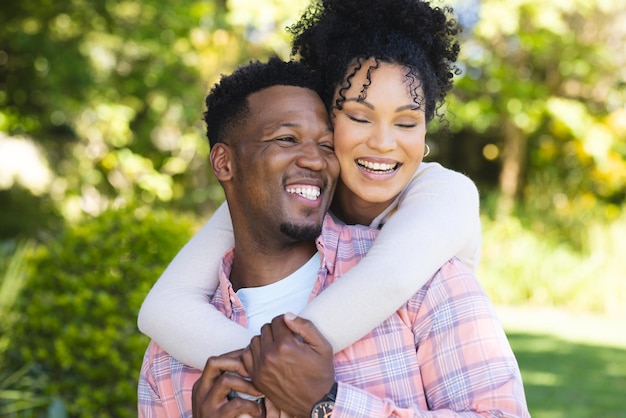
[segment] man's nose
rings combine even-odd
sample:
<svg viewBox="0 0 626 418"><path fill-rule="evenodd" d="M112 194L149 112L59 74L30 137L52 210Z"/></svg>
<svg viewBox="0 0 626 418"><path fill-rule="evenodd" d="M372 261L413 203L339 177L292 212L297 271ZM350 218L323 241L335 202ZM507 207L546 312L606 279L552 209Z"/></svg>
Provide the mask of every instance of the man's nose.
<svg viewBox="0 0 626 418"><path fill-rule="evenodd" d="M322 147L315 141L307 141L300 144L297 162L298 166L312 170L317 171L323 170L327 165L328 152L322 149Z"/></svg>

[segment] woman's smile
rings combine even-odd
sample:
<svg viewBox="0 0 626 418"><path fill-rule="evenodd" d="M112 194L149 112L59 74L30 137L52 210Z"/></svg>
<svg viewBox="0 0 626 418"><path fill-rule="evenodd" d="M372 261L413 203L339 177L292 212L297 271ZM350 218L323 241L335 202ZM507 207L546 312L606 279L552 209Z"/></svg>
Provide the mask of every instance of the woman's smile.
<svg viewBox="0 0 626 418"><path fill-rule="evenodd" d="M342 92L345 98L340 109L335 109L333 115L335 151L341 166L339 193L345 193L348 201L355 199L362 206L374 206L380 211L384 210L407 185L415 173L423 158L426 124L422 89L411 84L416 80L406 77L407 69L401 65L382 62L378 64L372 60L366 60L350 81L350 87Z"/></svg>

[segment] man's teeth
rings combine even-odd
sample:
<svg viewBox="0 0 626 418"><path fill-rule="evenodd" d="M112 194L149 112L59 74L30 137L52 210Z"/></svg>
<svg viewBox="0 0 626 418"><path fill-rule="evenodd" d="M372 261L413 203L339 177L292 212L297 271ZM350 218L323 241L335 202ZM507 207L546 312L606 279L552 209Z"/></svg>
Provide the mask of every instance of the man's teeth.
<svg viewBox="0 0 626 418"><path fill-rule="evenodd" d="M286 192L297 194L309 200L315 200L319 198L320 194L320 189L316 187L313 186L309 187L288 187Z"/></svg>
<svg viewBox="0 0 626 418"><path fill-rule="evenodd" d="M375 171L390 172L394 170L397 167L398 163L392 164L373 162L371 162L359 159L357 162L359 165L371 171Z"/></svg>

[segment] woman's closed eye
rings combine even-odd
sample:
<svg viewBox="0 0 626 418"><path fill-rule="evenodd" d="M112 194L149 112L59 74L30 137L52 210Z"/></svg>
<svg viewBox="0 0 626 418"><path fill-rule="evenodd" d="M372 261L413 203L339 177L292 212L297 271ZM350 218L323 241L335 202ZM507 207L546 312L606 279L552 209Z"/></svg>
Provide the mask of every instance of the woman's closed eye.
<svg viewBox="0 0 626 418"><path fill-rule="evenodd" d="M424 123L423 119L419 113L417 114L408 116L404 116L396 118L394 122L395 126L404 129L411 129L415 128Z"/></svg>
<svg viewBox="0 0 626 418"><path fill-rule="evenodd" d="M353 121L359 123L369 123L369 120L368 120L364 118L351 115L347 115L348 118Z"/></svg>

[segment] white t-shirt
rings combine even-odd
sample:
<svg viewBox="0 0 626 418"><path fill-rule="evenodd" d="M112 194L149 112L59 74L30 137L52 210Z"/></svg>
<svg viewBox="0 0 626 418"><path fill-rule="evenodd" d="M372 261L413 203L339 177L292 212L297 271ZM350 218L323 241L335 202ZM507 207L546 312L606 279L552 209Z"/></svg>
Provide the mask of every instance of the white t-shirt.
<svg viewBox="0 0 626 418"><path fill-rule="evenodd" d="M306 306L317 277L321 261L318 251L310 260L290 275L274 283L265 286L245 288L240 289L236 292L244 307L248 321L247 328L257 334L265 323L269 323L276 316L289 312L298 313Z"/></svg>

